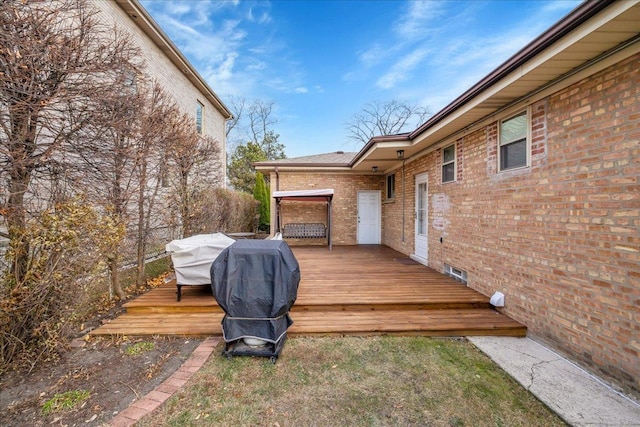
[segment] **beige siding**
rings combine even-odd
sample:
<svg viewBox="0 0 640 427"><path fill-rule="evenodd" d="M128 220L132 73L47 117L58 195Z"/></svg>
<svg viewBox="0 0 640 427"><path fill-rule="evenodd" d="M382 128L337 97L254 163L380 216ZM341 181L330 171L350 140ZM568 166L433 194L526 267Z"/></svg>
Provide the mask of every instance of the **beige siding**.
<svg viewBox="0 0 640 427"><path fill-rule="evenodd" d="M136 43L140 48L146 65L145 73L158 81L175 100L183 111L195 120L197 101L201 102L204 106L203 125L203 134L210 135L220 143L220 157L216 170L211 172L216 174L216 180L221 186L225 186L226 166L226 160L225 155L226 151L225 118L206 97L193 85L179 68L175 66L150 38L146 36L130 17L114 2L101 0L90 3L101 11L100 17L107 22L113 22L121 28L125 29L133 36Z"/></svg>

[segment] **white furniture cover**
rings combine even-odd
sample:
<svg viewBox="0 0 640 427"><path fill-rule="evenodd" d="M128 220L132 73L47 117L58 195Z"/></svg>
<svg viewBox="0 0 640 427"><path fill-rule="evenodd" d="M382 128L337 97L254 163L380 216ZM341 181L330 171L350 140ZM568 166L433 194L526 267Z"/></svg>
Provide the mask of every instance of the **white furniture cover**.
<svg viewBox="0 0 640 427"><path fill-rule="evenodd" d="M172 241L166 245L166 251L170 253L172 261L175 271L177 284L182 285L202 285L211 283L210 270L212 263L223 250L236 241L222 233L215 233L213 234L206 234L196 235L186 238Z"/></svg>

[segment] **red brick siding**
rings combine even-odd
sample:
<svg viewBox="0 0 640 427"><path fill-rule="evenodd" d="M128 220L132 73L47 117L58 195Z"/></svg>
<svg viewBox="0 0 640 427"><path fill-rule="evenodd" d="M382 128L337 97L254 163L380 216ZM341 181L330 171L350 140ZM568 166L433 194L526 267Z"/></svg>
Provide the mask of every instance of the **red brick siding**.
<svg viewBox="0 0 640 427"><path fill-rule="evenodd" d="M393 201L382 200L382 242L408 256L414 249L415 175L427 172L429 197L429 266L442 272L444 262L467 271L469 285L488 296L497 290L506 293L505 312L528 326L531 335L543 341L636 396L640 396L640 148L640 54L630 58L531 105L531 167L498 173L497 156L497 122L457 139L457 181L441 184L441 149L405 163L404 167L396 170L396 195ZM384 194L385 178L339 174L286 174L280 173L280 189L334 188L334 243L355 245L357 190L378 189ZM317 214L300 209L293 217L302 220Z"/></svg>
<svg viewBox="0 0 640 427"><path fill-rule="evenodd" d="M385 182L383 176L365 175L356 175L344 173L329 174L280 172L278 187L280 191L334 188L334 195L332 203L332 243L338 245L352 245L357 244L357 192L361 190L378 190L383 194ZM286 223L307 222L320 222L327 225L327 213L326 203L283 201L282 206L282 226ZM288 239L289 244L326 244L326 239ZM275 189L276 175L271 173L272 188ZM275 218L272 218L272 229L275 225ZM275 214L275 207L271 210Z"/></svg>
<svg viewBox="0 0 640 427"><path fill-rule="evenodd" d="M530 333L635 394L640 395L640 197L640 54L535 103L531 108L531 167L498 173L497 156L497 122L458 140L457 182L441 184L441 151L437 150L405 165L406 195L405 213L410 220L405 228L406 239L403 243L395 230L399 213L398 194L395 203L385 205L385 219L394 218L394 224L384 223L385 244L407 254L413 251L413 180L417 173L427 172L429 176L429 265L441 271L444 263L466 270L470 285L488 296L499 290L507 295L505 312L528 326Z"/></svg>

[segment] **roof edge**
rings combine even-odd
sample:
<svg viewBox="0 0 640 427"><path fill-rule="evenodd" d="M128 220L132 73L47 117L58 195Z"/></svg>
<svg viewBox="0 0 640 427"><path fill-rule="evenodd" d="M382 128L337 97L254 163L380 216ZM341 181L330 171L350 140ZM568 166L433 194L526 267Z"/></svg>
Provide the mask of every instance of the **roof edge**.
<svg viewBox="0 0 640 427"><path fill-rule="evenodd" d="M572 31L610 5L616 0L586 0L560 20L549 29L536 38L499 66L493 71L449 104L416 129L410 133L410 139L413 139L456 110L512 72L549 47L554 43Z"/></svg>
<svg viewBox="0 0 640 427"><path fill-rule="evenodd" d="M290 163L288 164L284 163L262 162L257 162L252 165L255 167L267 168L268 167L281 167L279 168L288 167L340 167L349 168L351 164L347 163L317 163L319 162L311 163Z"/></svg>
<svg viewBox="0 0 640 427"><path fill-rule="evenodd" d="M204 90L205 94L210 96L210 100L214 105L222 114L226 120L231 119L233 115L223 102L198 72L195 68L171 40L168 36L140 3L138 0L115 0L116 4L128 15L127 11L124 5L128 5L131 8L143 18L150 28L146 28L134 19L132 19L145 34L149 35L149 30L156 34L164 43L174 57L172 60L177 65L182 65L190 72L193 78ZM191 80L190 76L186 75L188 79Z"/></svg>
<svg viewBox="0 0 640 427"><path fill-rule="evenodd" d="M365 145L354 157L349 164L349 166L353 166L365 155L368 150L376 144L381 143L388 142L392 142L411 141L412 137L411 136L412 132L401 133L403 134L389 135L373 136Z"/></svg>

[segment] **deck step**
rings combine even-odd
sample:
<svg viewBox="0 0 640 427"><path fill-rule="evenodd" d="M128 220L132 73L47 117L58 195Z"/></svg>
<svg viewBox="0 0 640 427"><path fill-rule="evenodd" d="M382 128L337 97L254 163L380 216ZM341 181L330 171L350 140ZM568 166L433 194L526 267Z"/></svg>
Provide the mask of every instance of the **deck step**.
<svg viewBox="0 0 640 427"><path fill-rule="evenodd" d="M372 335L380 334L403 335L447 336L490 335L523 336L527 333L525 326L490 308L488 297L387 247L366 245L353 247L334 247L333 252L321 247L292 247L300 264L301 278L296 301L290 313L294 323L287 333L291 335ZM126 313L93 331L92 335L174 335L197 336L220 335L223 312L212 295L211 286L182 286L182 301L176 301L176 282L168 282L125 304Z"/></svg>
<svg viewBox="0 0 640 427"><path fill-rule="evenodd" d="M519 323L491 309L455 310L417 310L409 311L387 310L375 310L364 312L308 311L290 312L294 323L288 331L288 336L337 335L375 335L380 334L397 335L447 336L490 335L513 336L526 336L526 328ZM93 331L92 335L174 335L197 336L221 335L221 321L224 313L212 313L147 314L143 316L127 313Z"/></svg>
<svg viewBox="0 0 640 427"><path fill-rule="evenodd" d="M382 288L360 283L349 283L339 284L305 280L298 292L298 296L292 311L356 311L379 310L425 310L490 308L488 298L462 285L447 283L420 284L417 288L414 281L394 283L393 282ZM221 309L213 296L209 286L182 286L182 298L179 303L175 297L176 291L175 282L169 282L124 305L128 313L190 313L194 312L207 313L220 313Z"/></svg>
<svg viewBox="0 0 640 427"><path fill-rule="evenodd" d="M355 302L338 303L334 304L326 303L316 303L300 304L296 303L291 309L291 313L306 312L351 312L374 311L417 311L452 309L464 310L473 309L489 309L490 305L487 301L477 302L433 302L381 303ZM127 313L143 315L146 314L161 314L196 313L223 313L222 308L215 303L204 305L174 304L135 304L126 306Z"/></svg>

